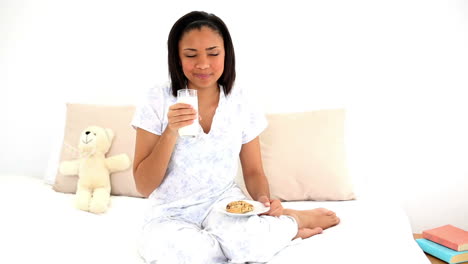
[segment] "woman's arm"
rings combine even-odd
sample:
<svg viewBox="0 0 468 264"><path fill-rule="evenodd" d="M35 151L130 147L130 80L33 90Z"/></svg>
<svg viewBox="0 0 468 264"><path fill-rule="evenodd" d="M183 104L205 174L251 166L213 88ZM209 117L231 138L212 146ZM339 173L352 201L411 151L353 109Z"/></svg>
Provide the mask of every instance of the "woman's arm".
<svg viewBox="0 0 468 264"><path fill-rule="evenodd" d="M139 128L137 128L136 137L135 152L133 168L133 173L137 189L143 196L148 197L162 182L165 176L168 164L178 137L178 128L192 124L196 116L196 111L190 104L178 103L169 107L168 116L168 124L161 136L152 133Z"/></svg>
<svg viewBox="0 0 468 264"><path fill-rule="evenodd" d="M250 195L254 200L262 203L271 209L266 214L273 216L279 216L283 214L283 206L279 200L270 200L270 188L268 185L268 181L263 170L262 157L260 150L260 141L257 136L255 139L243 145L240 154L240 158L242 166L242 172L244 175L244 182Z"/></svg>
<svg viewBox="0 0 468 264"><path fill-rule="evenodd" d="M137 128L136 137L135 153L133 169L133 173L137 189L143 196L148 197L161 183L165 175L169 161L177 139L177 135L173 135L170 131L165 130L161 136L159 136L139 128Z"/></svg>
<svg viewBox="0 0 468 264"><path fill-rule="evenodd" d="M258 200L261 196L266 196L269 200L270 195L268 182L263 169L260 149L259 138L257 137L251 141L247 143L242 145L240 154L240 158L244 180L248 191L250 195L254 200Z"/></svg>
<svg viewBox="0 0 468 264"><path fill-rule="evenodd" d="M244 179L247 190L252 198L257 201L260 196L265 196L270 200L270 189L268 185L268 181L263 170L262 160L262 156L260 152L260 142L257 136L256 138L249 142L243 145L240 154L240 159L242 167L242 174L244 174Z"/></svg>
<svg viewBox="0 0 468 264"><path fill-rule="evenodd" d="M271 208L266 214L273 216L280 216L283 212L283 208L281 203L278 199L272 200L270 199L269 184L264 172L262 163L259 139L257 136L255 139L243 145L240 153L240 157L244 179L247 189L252 198L257 201L262 202L266 206Z"/></svg>

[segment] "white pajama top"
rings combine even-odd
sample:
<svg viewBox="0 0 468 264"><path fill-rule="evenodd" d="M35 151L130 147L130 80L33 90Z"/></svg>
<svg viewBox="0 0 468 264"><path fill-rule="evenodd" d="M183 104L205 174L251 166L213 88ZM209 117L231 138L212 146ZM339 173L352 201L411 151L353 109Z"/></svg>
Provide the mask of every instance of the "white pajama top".
<svg viewBox="0 0 468 264"><path fill-rule="evenodd" d="M178 137L176 144L169 162L165 177L160 186L153 191L149 198L152 208L147 216L147 221L169 215L177 216L181 209L216 200L225 192L235 186L234 179L237 173L239 155L242 144L248 143L260 134L267 126L266 118L260 110L245 97L241 90L234 87L229 95L225 95L221 88L218 107L213 118L211 129L206 135L200 127L200 133L197 138L183 137ZM137 107L132 123L133 127L137 127L160 136L166 128L168 121L167 115L169 107L176 103L176 97L172 96L170 84L151 88L147 94L143 103Z"/></svg>

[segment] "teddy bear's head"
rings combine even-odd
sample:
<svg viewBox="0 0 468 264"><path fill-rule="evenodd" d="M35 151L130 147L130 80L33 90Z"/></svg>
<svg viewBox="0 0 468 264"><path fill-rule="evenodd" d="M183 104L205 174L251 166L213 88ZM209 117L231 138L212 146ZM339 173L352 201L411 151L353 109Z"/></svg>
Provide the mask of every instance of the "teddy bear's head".
<svg viewBox="0 0 468 264"><path fill-rule="evenodd" d="M85 153L96 152L107 153L109 150L113 140L114 134L112 130L107 128L103 128L96 126L89 126L81 132L79 141L78 148L81 152L87 152Z"/></svg>

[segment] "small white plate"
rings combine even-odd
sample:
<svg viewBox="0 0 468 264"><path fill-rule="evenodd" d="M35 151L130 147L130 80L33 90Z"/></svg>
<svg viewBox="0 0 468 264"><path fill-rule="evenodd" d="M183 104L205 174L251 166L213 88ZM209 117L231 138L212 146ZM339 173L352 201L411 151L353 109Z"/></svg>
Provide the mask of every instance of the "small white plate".
<svg viewBox="0 0 468 264"><path fill-rule="evenodd" d="M254 207L253 211L241 214L233 213L226 211L226 207L228 203L233 202L231 201L224 203L220 203L218 206L218 210L223 213L231 216L242 217L256 215L264 213L269 211L271 207L266 207L261 203L257 201L249 200L241 200L253 205Z"/></svg>

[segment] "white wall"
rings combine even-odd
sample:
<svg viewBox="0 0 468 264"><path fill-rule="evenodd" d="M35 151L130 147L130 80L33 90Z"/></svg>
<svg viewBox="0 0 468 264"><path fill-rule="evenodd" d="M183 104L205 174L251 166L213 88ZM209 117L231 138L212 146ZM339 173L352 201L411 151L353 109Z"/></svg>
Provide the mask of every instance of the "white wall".
<svg viewBox="0 0 468 264"><path fill-rule="evenodd" d="M219 1L127 1L2 0L0 4L0 76L1 146L0 171L4 173L27 174L38 177L43 176L56 132L63 130L59 125L61 107L64 101L134 103L142 90L166 79L166 38L172 22L190 10L205 10L219 15L230 28L237 54L238 85L242 85L255 96L270 93L258 101L269 112L291 112L333 107L346 107L349 112L349 131L350 171L355 176L363 177L375 192L383 197L398 200L408 213L414 232L449 222L468 230L468 106L464 92L468 87L468 30L466 1L344 1L250 1L246 4L223 4Z"/></svg>

